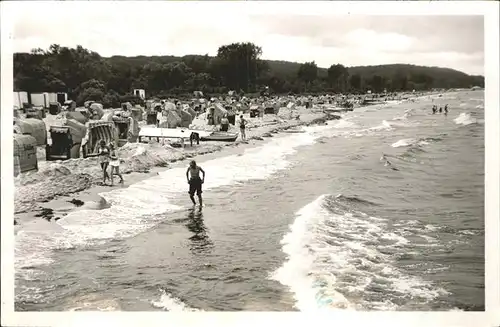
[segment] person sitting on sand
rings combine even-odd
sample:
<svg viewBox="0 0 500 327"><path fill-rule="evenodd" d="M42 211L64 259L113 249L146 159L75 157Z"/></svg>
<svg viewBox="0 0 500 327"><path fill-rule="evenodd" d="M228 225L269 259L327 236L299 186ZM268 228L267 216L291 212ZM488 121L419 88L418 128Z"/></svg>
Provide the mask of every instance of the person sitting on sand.
<svg viewBox="0 0 500 327"><path fill-rule="evenodd" d="M243 141L246 141L246 121L243 117L243 115L240 115L240 129L241 137Z"/></svg>
<svg viewBox="0 0 500 327"><path fill-rule="evenodd" d="M100 140L99 145L99 149L98 147L97 153L87 155L90 157L98 157L101 168L103 172L103 184L106 184L106 179L110 179L107 169L110 159L110 150L105 141L104 140Z"/></svg>
<svg viewBox="0 0 500 327"><path fill-rule="evenodd" d="M110 147L110 159L109 165L111 168L110 175L111 185L113 185L114 180L112 175L116 174L120 179L120 183L124 184L124 180L119 170L120 160L117 155L115 147L113 143L111 143L109 147Z"/></svg>
<svg viewBox="0 0 500 327"><path fill-rule="evenodd" d="M221 120L221 124L220 129L222 131L227 132L229 128L229 121L227 117L227 114L224 114Z"/></svg>
<svg viewBox="0 0 500 327"><path fill-rule="evenodd" d="M204 171L201 167L197 166L196 161L193 160L187 169L186 174L187 181L189 185L189 194L190 198L194 205L196 205L196 202L194 198L194 193L196 192L199 200L200 208L202 205L202 184L204 183L205 175L206 175ZM200 171L204 175L200 179Z"/></svg>

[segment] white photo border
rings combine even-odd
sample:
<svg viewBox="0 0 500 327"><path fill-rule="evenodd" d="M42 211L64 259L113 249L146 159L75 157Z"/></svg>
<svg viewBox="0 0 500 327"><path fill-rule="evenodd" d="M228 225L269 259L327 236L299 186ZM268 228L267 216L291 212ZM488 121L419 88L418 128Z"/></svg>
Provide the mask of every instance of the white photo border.
<svg viewBox="0 0 500 327"><path fill-rule="evenodd" d="M187 1L46 1L48 11L53 6L95 6L102 10L113 8L118 13L116 7L153 6L169 6L202 12L207 15L214 11L221 12L232 6L241 12L259 14L266 13L320 15L330 11L342 16L347 14L382 15L484 15L485 59L485 271L485 312L362 312L340 311L311 313L219 313L215 312L199 313L137 312L14 312L14 234L12 221L14 194L12 150L12 130L13 84L13 19L25 6L29 6L30 1L1 1L1 8L1 126L1 231L1 308L2 326L143 326L191 326L198 325L221 326L288 325L299 324L303 326L314 324L316 320L333 325L404 326L500 326L500 256L499 167L500 112L499 97L499 3L495 1L353 1L349 2L333 1L207 1L203 2ZM40 19L43 25L43 12Z"/></svg>

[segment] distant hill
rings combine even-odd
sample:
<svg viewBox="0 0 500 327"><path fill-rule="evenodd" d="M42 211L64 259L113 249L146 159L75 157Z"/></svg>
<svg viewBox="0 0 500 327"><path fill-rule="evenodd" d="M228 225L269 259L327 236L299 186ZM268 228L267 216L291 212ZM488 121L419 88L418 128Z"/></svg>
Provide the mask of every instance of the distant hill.
<svg viewBox="0 0 500 327"><path fill-rule="evenodd" d="M140 101L131 93L135 89L145 89L148 95L163 98L192 95L194 90L201 90L205 94L215 95L226 94L230 90L235 90L240 94L304 94L345 93L384 92L457 88L484 87L484 76L472 76L453 69L436 67L428 67L404 64L346 67L334 62L333 76L328 78L328 67L317 67L311 63L300 63L276 60L263 60L264 66L255 60L255 55L251 55L246 59L248 51L252 51L256 45L236 43L215 60L208 55L162 56L122 56L102 57L97 53L81 46L74 48L62 47L56 44L50 46L48 50L34 49L29 53L15 53L13 58L14 70L14 90L32 93L49 92L67 92L69 96L80 104L90 100L99 102L111 107L127 101Z"/></svg>
<svg viewBox="0 0 500 327"><path fill-rule="evenodd" d="M392 64L388 65L364 66L349 67L348 70L351 75L358 74L363 78L369 78L375 75L379 75L384 77L388 77L396 75L422 75L424 74L430 76L439 83L439 81L450 80L462 81L480 79L484 79L484 76L477 76L469 75L463 72L448 68L424 66L413 65L409 64Z"/></svg>
<svg viewBox="0 0 500 327"><path fill-rule="evenodd" d="M484 76L469 75L463 72L449 68L422 66L407 64L390 64L386 65L360 66L347 67L350 75L358 74L363 79L369 79L376 75L389 79L396 75L408 76L425 74L433 78L438 85L443 85L443 87L454 87L468 85L475 85L484 86ZM203 57L199 55L187 55L182 57L174 56L137 56L133 57L119 56L114 56L104 59L113 65L118 65L122 64L139 67L152 62L163 64L179 61L185 61L190 58ZM302 63L276 60L264 60L269 66L271 72L276 76L287 78L295 77ZM318 67L318 77L323 78L327 76L327 68L323 67ZM448 85L450 81L456 81L456 85Z"/></svg>

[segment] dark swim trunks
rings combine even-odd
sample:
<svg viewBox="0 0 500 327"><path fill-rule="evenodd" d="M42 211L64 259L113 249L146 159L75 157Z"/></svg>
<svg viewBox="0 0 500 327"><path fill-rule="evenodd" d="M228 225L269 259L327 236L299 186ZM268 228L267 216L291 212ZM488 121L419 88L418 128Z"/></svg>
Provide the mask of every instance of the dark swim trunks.
<svg viewBox="0 0 500 327"><path fill-rule="evenodd" d="M201 178L197 177L199 178L191 178L189 182L189 193L192 197L196 191L197 196L202 194L202 182Z"/></svg>

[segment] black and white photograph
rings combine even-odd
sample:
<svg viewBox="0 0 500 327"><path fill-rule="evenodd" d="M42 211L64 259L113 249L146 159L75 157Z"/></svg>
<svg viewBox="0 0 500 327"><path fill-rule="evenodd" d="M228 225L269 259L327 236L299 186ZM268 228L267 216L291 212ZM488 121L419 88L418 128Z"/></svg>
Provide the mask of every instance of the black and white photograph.
<svg viewBox="0 0 500 327"><path fill-rule="evenodd" d="M369 4L323 2L168 1L16 1L2 4L2 301L17 318L29 313L51 313L56 324L58 313L175 312L282 312L327 313L390 312L482 314L479 318L455 319L455 326L500 323L494 309L500 304L498 265L499 162L498 39L498 2L449 2L445 4L373 2ZM2 325L15 326L14 320L2 319ZM12 290L4 298L4 285L8 282Z"/></svg>

